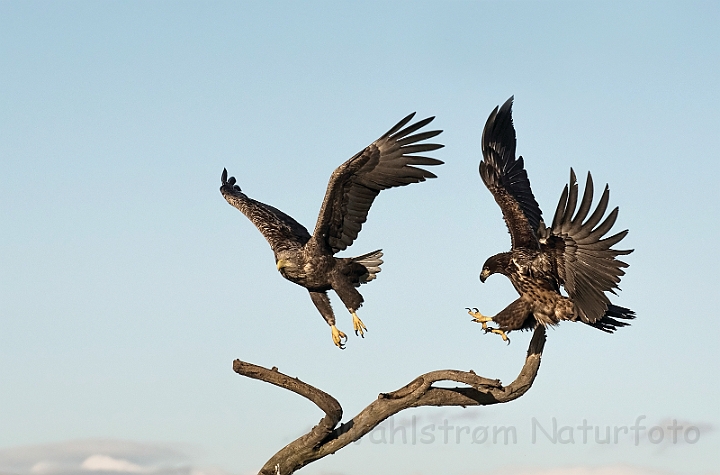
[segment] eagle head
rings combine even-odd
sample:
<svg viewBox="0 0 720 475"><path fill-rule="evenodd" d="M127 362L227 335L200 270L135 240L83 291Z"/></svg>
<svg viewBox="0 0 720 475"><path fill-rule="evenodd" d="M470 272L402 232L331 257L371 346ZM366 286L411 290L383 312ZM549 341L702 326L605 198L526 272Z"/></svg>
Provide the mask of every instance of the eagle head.
<svg viewBox="0 0 720 475"><path fill-rule="evenodd" d="M480 281L484 283L489 276L496 273L506 274L506 268L509 263L510 259L510 253L502 253L493 256L487 259L484 264L481 272L479 277Z"/></svg>
<svg viewBox="0 0 720 475"><path fill-rule="evenodd" d="M290 270L296 267L297 267L293 261L289 259L288 259L281 258L277 260L276 265L277 269L282 273L286 270Z"/></svg>
<svg viewBox="0 0 720 475"><path fill-rule="evenodd" d="M276 265L277 269L281 274L284 277L289 280L294 281L304 277L304 273L303 268L297 257L288 253L280 253L276 259Z"/></svg>

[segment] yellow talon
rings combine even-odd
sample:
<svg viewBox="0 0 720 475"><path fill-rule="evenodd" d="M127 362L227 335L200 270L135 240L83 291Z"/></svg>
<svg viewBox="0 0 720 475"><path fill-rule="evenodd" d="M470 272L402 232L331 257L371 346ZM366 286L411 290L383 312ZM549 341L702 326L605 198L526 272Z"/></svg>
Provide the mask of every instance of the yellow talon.
<svg viewBox="0 0 720 475"><path fill-rule="evenodd" d="M331 325L332 338L335 345L341 349L345 349L345 343L341 340L347 341L347 336L334 325Z"/></svg>
<svg viewBox="0 0 720 475"><path fill-rule="evenodd" d="M482 329L487 333L493 333L501 335L502 339L509 344L510 341L506 333L502 330L496 328L488 327L486 322L492 322L494 318L482 315L477 308L472 308L474 309L467 308L469 315L473 317L473 322L482 324Z"/></svg>
<svg viewBox="0 0 720 475"><path fill-rule="evenodd" d="M473 322L482 324L482 329L488 331L487 322L493 322L492 317L488 317L481 314L477 308L472 308L474 309L467 308L469 315L473 317Z"/></svg>
<svg viewBox="0 0 720 475"><path fill-rule="evenodd" d="M364 339L364 334L367 330L367 328L354 311L350 311L353 317L353 323L355 334L360 336Z"/></svg>
<svg viewBox="0 0 720 475"><path fill-rule="evenodd" d="M489 328L485 331L488 332L493 333L501 335L502 339L508 343L509 345L510 341L509 338L504 331L499 329L493 328Z"/></svg>

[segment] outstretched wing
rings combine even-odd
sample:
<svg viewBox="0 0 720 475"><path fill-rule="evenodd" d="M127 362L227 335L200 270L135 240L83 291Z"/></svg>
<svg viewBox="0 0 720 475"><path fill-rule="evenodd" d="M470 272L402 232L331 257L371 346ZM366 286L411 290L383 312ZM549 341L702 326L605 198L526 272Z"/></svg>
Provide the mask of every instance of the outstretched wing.
<svg viewBox="0 0 720 475"><path fill-rule="evenodd" d="M516 147L516 135L512 120L512 109L513 96L498 109L497 106L490 115L483 130L482 143L483 159L480 163L480 174L483 181L494 197L502 211L504 219L511 235L512 249L521 248L538 249L538 243L535 233L541 220L541 210L532 192L522 157L515 159Z"/></svg>
<svg viewBox="0 0 720 475"><path fill-rule="evenodd" d="M543 250L554 255L561 282L576 305L584 322L593 323L603 318L611 304L605 292L615 293L627 263L617 260L616 256L629 254L633 250L617 250L610 248L621 241L627 234L627 229L604 239L615 223L618 213L618 208L613 209L601 223L609 202L609 189L607 185L594 212L586 219L591 208L593 196L593 181L589 172L583 196L578 209L578 185L574 171L571 169L569 186L565 186L560 199L550 229L542 225L539 234Z"/></svg>
<svg viewBox="0 0 720 475"><path fill-rule="evenodd" d="M368 212L375 198L381 190L424 181L429 178L436 178L434 174L418 166L441 165L443 161L415 154L439 149L444 145L432 143L420 143L440 134L441 130L427 131L411 135L431 122L435 117L427 118L403 128L413 118L414 113L407 116L377 140L337 168L331 176L314 232L312 236L334 253L345 249L353 243L367 217Z"/></svg>
<svg viewBox="0 0 720 475"><path fill-rule="evenodd" d="M271 206L247 197L236 184L236 180L233 176L228 179L228 170L224 169L221 178L222 185L219 189L226 201L246 215L266 239L275 253L284 250L300 248L310 239L310 235L305 227L283 212Z"/></svg>

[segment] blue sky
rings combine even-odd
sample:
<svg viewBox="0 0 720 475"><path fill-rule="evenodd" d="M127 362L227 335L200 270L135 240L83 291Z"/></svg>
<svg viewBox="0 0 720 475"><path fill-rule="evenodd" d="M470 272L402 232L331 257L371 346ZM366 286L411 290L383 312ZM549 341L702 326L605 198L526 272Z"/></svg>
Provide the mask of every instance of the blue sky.
<svg viewBox="0 0 720 475"><path fill-rule="evenodd" d="M510 247L499 210L477 175L482 127L490 111L513 94L518 143L537 199L549 218L572 166L581 177L591 169L597 185L611 183L611 206L621 206L617 229L631 229L623 244L634 249L617 303L638 312L634 325L611 336L571 322L551 331L534 388L514 403L483 408L425 408L401 413L392 420L393 429L434 426L436 440L426 444L383 441L382 431L302 470L309 475L514 473L578 475L718 473L719 355L715 328L719 257L715 251L720 213L716 193L720 144L720 6L715 2L319 2L15 2L0 2L0 471L17 475L102 472L216 474L253 474L273 453L318 422L320 410L296 395L232 373L233 358L279 368L336 396L349 419L383 392L397 389L421 373L442 368L468 369L509 382L521 367L530 334L517 334L509 347L470 322L465 306L495 314L516 297L508 280L496 275L482 285L477 278L485 258ZM348 256L383 248L386 260L379 278L362 289L366 301L359 314L370 330L365 340L351 336L346 351L337 350L305 290L284 280L275 269L269 246L246 218L224 201L218 190L224 166L250 196L276 206L312 229L331 171L411 111L437 116L433 126L444 129L437 180L381 193ZM616 444L582 443L582 421L603 431L634 425L640 416L647 429L637 443L628 435ZM517 443L471 443L473 429L514 426ZM573 427L574 443L553 443L537 433L537 424L549 431L554 418L559 428ZM438 426L469 427L459 438L443 443ZM349 333L352 322L335 299L339 327ZM654 444L646 435L653 426L663 427L664 441ZM674 420L684 427L674 444L667 428Z"/></svg>

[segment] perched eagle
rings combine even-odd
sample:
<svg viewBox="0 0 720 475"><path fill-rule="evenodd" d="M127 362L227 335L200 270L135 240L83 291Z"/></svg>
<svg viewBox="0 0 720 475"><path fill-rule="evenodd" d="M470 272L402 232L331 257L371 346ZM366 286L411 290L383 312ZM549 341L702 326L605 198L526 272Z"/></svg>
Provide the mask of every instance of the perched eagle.
<svg viewBox="0 0 720 475"><path fill-rule="evenodd" d="M221 192L225 199L249 218L268 241L274 253L277 268L283 277L308 289L311 299L331 329L333 342L342 349L348 337L338 329L327 291L333 289L352 315L355 333L363 336L367 329L356 313L364 301L357 287L374 279L380 270L382 252L379 250L352 258L339 258L334 255L350 246L357 237L375 197L382 190L424 181L429 178L435 178L434 174L418 166L441 165L443 161L415 154L439 149L444 145L423 142L440 134L441 130L427 131L411 135L431 122L435 117L427 118L405 127L414 117L414 113L404 118L381 137L341 165L332 173L313 234L291 217L275 208L250 198L242 192L233 176L228 179L227 170L223 170Z"/></svg>
<svg viewBox="0 0 720 475"><path fill-rule="evenodd" d="M490 114L483 132L482 147L483 158L479 167L481 178L499 205L511 236L512 250L487 258L480 275L482 283L493 273L503 274L510 279L520 297L493 317L484 316L477 309L469 310L471 316L488 332L499 334L509 343L506 333L515 330L531 329L539 325L555 325L564 320L579 321L609 333L629 324L618 319L632 319L636 317L632 310L611 304L605 292L614 293L627 264L617 259L618 255L627 255L633 251L611 249L627 235L627 230L605 237L615 223L618 212L617 207L603 220L609 199L609 190L607 184L596 208L589 217L593 196L593 180L588 172L584 193L578 208L578 186L574 170L570 170L570 183L563 190L551 226L547 227L543 221L540 208L532 193L522 157L516 158L516 136L511 113L513 97ZM486 322L496 322L497 328L489 328ZM560 293L561 285L566 290L568 297Z"/></svg>

